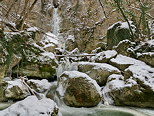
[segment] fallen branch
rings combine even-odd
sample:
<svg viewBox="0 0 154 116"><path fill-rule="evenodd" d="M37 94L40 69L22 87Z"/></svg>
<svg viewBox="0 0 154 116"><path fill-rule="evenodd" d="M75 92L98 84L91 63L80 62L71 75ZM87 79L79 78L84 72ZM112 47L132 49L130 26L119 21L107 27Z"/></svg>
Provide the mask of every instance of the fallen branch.
<svg viewBox="0 0 154 116"><path fill-rule="evenodd" d="M84 54L86 55L82 54L80 55L55 55L55 57L78 57L91 56L95 56L97 54Z"/></svg>

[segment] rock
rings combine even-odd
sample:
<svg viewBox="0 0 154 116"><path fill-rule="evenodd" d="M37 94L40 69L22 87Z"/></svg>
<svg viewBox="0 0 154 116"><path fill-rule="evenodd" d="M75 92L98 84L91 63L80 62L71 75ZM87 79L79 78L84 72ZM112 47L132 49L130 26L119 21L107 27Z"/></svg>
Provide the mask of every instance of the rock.
<svg viewBox="0 0 154 116"><path fill-rule="evenodd" d="M54 54L50 52L46 52L42 53L42 54L38 56L34 56L30 57L28 55L27 61L28 59L27 63L26 61L21 63L21 66L19 70L18 67L16 67L13 69L13 73L16 74L21 75L25 75L29 77L37 78L42 79L48 79L52 78L55 74L56 72L56 68L58 63L56 59L55 58Z"/></svg>
<svg viewBox="0 0 154 116"><path fill-rule="evenodd" d="M24 99L26 97L30 94L27 90L26 86L22 83L20 79L17 79L13 81L6 81L7 85L6 90L5 88L4 94L5 98L9 100L9 99L16 100Z"/></svg>
<svg viewBox="0 0 154 116"><path fill-rule="evenodd" d="M33 89L37 92L40 93L44 93L51 87L51 83L47 82L49 81L45 79L39 80L35 80L31 79L27 81L27 84Z"/></svg>
<svg viewBox="0 0 154 116"><path fill-rule="evenodd" d="M145 52L147 53L143 53L138 55L138 59L144 62L153 67L154 67L154 52Z"/></svg>
<svg viewBox="0 0 154 116"><path fill-rule="evenodd" d="M134 49L136 45L135 43L128 40L122 40L124 41L120 41L116 47L114 49L119 53L117 54L121 54L129 57L136 57L135 50Z"/></svg>
<svg viewBox="0 0 154 116"><path fill-rule="evenodd" d="M151 67L145 64L146 65L135 65L129 66L126 70L125 68L124 76L126 79L130 77L130 76L134 77L141 86L147 90L154 90L154 68Z"/></svg>
<svg viewBox="0 0 154 116"><path fill-rule="evenodd" d="M115 105L125 106L125 105L129 106L142 107L149 107L154 108L154 98L153 100L154 94L154 85L154 68L152 68L149 66L145 64L144 65L140 64L142 65L134 65L130 66L126 69L124 73L124 77L119 75L116 75L114 74L108 77L108 80L106 85L103 90L104 94L105 95L109 95L109 99L111 97L113 100Z"/></svg>
<svg viewBox="0 0 154 116"><path fill-rule="evenodd" d="M59 43L58 44L59 41L56 35L53 34L49 32L45 34L41 41L40 41L36 44L39 44L45 51L50 52L55 52L55 48L57 48Z"/></svg>
<svg viewBox="0 0 154 116"><path fill-rule="evenodd" d="M150 40L149 40L145 42L141 42L138 46L136 46L135 50L137 53L141 53L154 52L154 39Z"/></svg>
<svg viewBox="0 0 154 116"><path fill-rule="evenodd" d="M145 64L145 63L139 60L137 60L133 58L121 55L120 53L119 56L118 54L116 58L112 58L110 61L110 64L116 67L121 70L123 70L123 71L131 65L135 64L142 65L140 64Z"/></svg>
<svg viewBox="0 0 154 116"><path fill-rule="evenodd" d="M107 41L108 49L110 49L114 46L115 46L121 41L127 39L132 40L130 30L127 22L118 22L114 24L108 28L107 33ZM134 34L136 29L135 25L131 24L134 22L130 21L129 22L130 24L133 32Z"/></svg>
<svg viewBox="0 0 154 116"><path fill-rule="evenodd" d="M0 115L3 116L20 116L18 115L23 116L60 116L60 114L59 109L54 101L50 99L44 98L40 100L39 100L34 96L31 96L27 97L27 98L12 105L8 108L2 111L0 111Z"/></svg>
<svg viewBox="0 0 154 116"><path fill-rule="evenodd" d="M96 80L97 83L101 86L106 84L108 76L112 74L119 74L121 73L119 69L117 69L117 68L105 63L100 63L84 62L79 62L77 63L73 63L72 66L72 70L77 70L81 72L83 72L90 76L92 79Z"/></svg>
<svg viewBox="0 0 154 116"><path fill-rule="evenodd" d="M110 59L116 57L117 53L115 50L108 50L106 51L101 52L97 54L95 55L97 56L94 56L90 59L94 62L101 63L105 63L109 62Z"/></svg>
<svg viewBox="0 0 154 116"><path fill-rule="evenodd" d="M57 82L53 82L52 81L51 86L48 90L46 96L46 97L51 99L54 100L55 100L55 95L57 87Z"/></svg>
<svg viewBox="0 0 154 116"><path fill-rule="evenodd" d="M58 86L57 90L59 94L64 101L65 104L69 106L76 107L93 107L97 105L101 101L101 97L100 88L96 82L96 81L90 78L87 74L76 71L65 71L60 77L58 82Z"/></svg>

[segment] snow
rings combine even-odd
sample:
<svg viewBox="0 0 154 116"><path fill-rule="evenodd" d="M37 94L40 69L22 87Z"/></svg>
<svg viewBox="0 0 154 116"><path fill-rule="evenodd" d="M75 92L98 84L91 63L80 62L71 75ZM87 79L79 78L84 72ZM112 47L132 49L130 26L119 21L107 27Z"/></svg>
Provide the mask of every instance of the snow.
<svg viewBox="0 0 154 116"><path fill-rule="evenodd" d="M126 87L131 87L138 84L137 83L134 79L133 81L133 77L128 78L130 79L124 80L124 77L121 75L117 74L113 74L109 76L107 82L107 83L103 89L102 92L104 98L104 102L106 103L103 103L107 105L111 104L110 105L114 103L112 102L114 102L109 94L110 91L115 90L120 90Z"/></svg>
<svg viewBox="0 0 154 116"><path fill-rule="evenodd" d="M28 94L27 88L25 86L21 81L20 79L17 79L13 81L6 81L8 84L7 88L5 90L5 97L10 98L15 97L19 97L23 98L27 96ZM17 94L23 94L20 96L14 96ZM14 87L18 87L19 88L14 88ZM16 92L18 93L15 93Z"/></svg>
<svg viewBox="0 0 154 116"><path fill-rule="evenodd" d="M145 64L146 65L134 65L130 66L126 69L124 70L130 72L131 72L133 77L137 79L138 79L143 82L143 84L147 85L147 86L151 87L152 90L154 90L154 68L151 67Z"/></svg>
<svg viewBox="0 0 154 116"><path fill-rule="evenodd" d="M54 54L52 52L46 52L45 50L43 53L42 52L40 56L37 57L38 60L39 60L40 62L50 62L51 61L52 62L52 60L54 60L55 58ZM41 55L43 55L41 56Z"/></svg>
<svg viewBox="0 0 154 116"><path fill-rule="evenodd" d="M39 80L35 80L31 79L26 82L28 83L33 83L37 88L36 89L40 92L46 91L47 90L51 87L51 83L47 82L49 81L45 79Z"/></svg>
<svg viewBox="0 0 154 116"><path fill-rule="evenodd" d="M51 46L56 46L54 45L58 46L59 41L56 35L55 35L50 32L48 32L44 35L43 40L39 41L43 44L43 48L47 48Z"/></svg>
<svg viewBox="0 0 154 116"><path fill-rule="evenodd" d="M53 111L54 111L55 108L59 109L58 108L56 104L53 100L45 98L44 98L40 100L38 100L36 96L30 96L28 97L27 98L12 105L8 108L2 111L0 111L0 116L20 116L18 115L23 116L51 116Z"/></svg>
<svg viewBox="0 0 154 116"><path fill-rule="evenodd" d="M91 83L95 86L97 91L99 92L100 96L102 96L101 92L101 88L100 87L97 83L96 81L91 78L86 74L78 71L66 71L60 76L64 75L63 74L68 76L68 78L84 78L90 82L88 83ZM63 85L60 85L57 90L61 93L61 96L64 96L65 91L64 90L62 86Z"/></svg>
<svg viewBox="0 0 154 116"><path fill-rule="evenodd" d="M120 54L119 55L118 54L116 58L112 58L110 61L117 64L127 64L134 65L132 64L141 65L145 65L145 63L143 62L130 57L124 56Z"/></svg>
<svg viewBox="0 0 154 116"><path fill-rule="evenodd" d="M129 29L129 26L127 22L123 22L119 21L120 22L117 22L109 27L108 30L112 29L115 25L119 24L118 28L124 28ZM132 21L129 21L130 24L133 32L134 34L136 30L135 24L134 26Z"/></svg>
<svg viewBox="0 0 154 116"><path fill-rule="evenodd" d="M146 42L151 46L154 46L154 39L150 40Z"/></svg>
<svg viewBox="0 0 154 116"><path fill-rule="evenodd" d="M38 31L38 28L37 27L31 27L26 30L30 32L34 32Z"/></svg>
<svg viewBox="0 0 154 116"><path fill-rule="evenodd" d="M74 35L68 35L67 39L65 40L72 40L70 41L75 42L75 38Z"/></svg>
<svg viewBox="0 0 154 116"><path fill-rule="evenodd" d="M99 69L106 70L110 72L115 71L120 72L120 70L115 67L114 67L111 65L104 63L99 63L85 62L79 62L78 65L89 65L93 66L93 69Z"/></svg>
<svg viewBox="0 0 154 116"><path fill-rule="evenodd" d="M118 53L114 50L108 50L106 51L101 52L97 54L95 54L97 55L92 57L92 59L91 57L92 61L99 60L99 61L105 59L109 59L115 57L117 54Z"/></svg>

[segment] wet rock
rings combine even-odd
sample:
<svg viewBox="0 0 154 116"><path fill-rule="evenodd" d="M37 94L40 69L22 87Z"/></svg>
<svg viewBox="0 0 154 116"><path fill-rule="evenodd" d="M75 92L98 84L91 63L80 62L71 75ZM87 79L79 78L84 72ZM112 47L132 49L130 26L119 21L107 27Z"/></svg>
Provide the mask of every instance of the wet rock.
<svg viewBox="0 0 154 116"><path fill-rule="evenodd" d="M65 71L60 77L59 79L58 86L57 90L60 96L64 101L65 104L69 106L78 107L93 107L97 105L101 101L101 97L100 88L96 82L96 81L90 78L87 74L76 71Z"/></svg>
<svg viewBox="0 0 154 116"><path fill-rule="evenodd" d="M37 99L36 96L31 96L27 97L27 98L12 105L8 108L2 111L0 111L1 116L20 116L18 115L23 116L41 116L39 115L44 116L60 116L60 114L59 109L54 101L50 99L44 98L40 100Z"/></svg>
<svg viewBox="0 0 154 116"><path fill-rule="evenodd" d="M73 63L72 66L72 70L77 70L81 72L83 72L90 76L92 79L96 80L97 83L101 86L106 84L108 76L110 76L112 74L119 74L121 73L119 69L117 69L117 68L105 63L100 63L84 62L79 62L77 63Z"/></svg>

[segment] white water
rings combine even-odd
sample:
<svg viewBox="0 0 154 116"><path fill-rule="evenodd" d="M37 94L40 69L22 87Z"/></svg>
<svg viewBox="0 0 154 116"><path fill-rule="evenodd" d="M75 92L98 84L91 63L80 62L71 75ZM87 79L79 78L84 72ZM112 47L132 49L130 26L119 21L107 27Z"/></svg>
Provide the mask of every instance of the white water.
<svg viewBox="0 0 154 116"><path fill-rule="evenodd" d="M53 11L52 25L52 33L56 35L57 37L59 34L60 28L59 23L60 25L60 18L58 12L58 8L54 8Z"/></svg>

